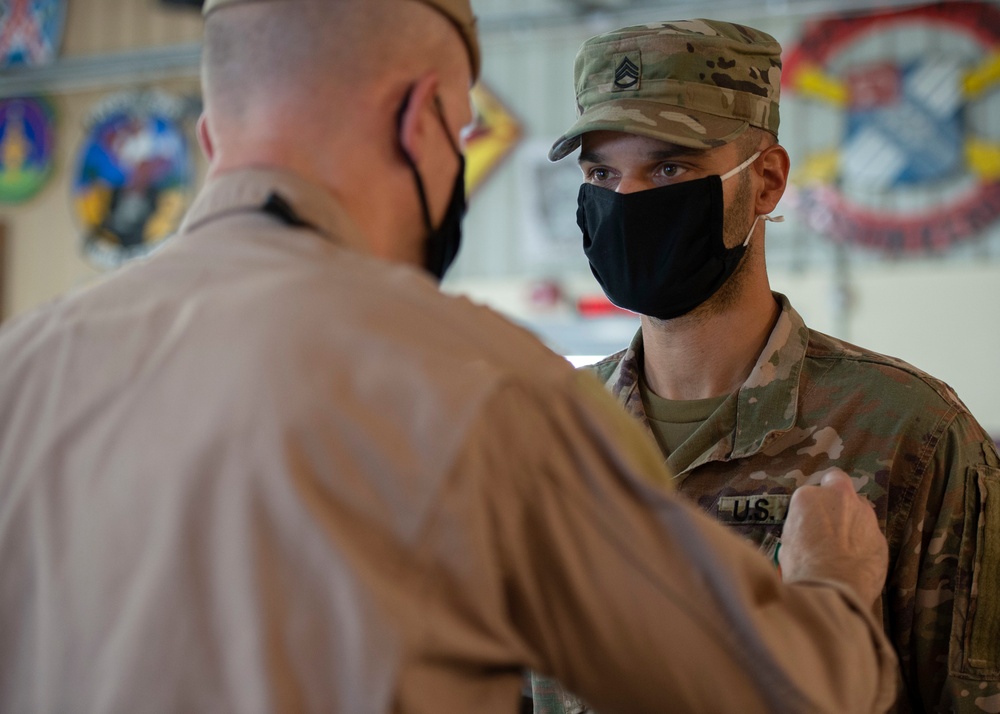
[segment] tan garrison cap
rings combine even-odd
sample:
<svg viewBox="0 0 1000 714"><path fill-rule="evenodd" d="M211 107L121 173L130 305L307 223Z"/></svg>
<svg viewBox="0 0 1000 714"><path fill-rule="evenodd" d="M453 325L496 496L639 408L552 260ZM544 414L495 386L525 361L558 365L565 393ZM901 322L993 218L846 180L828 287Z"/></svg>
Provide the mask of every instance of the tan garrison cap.
<svg viewBox="0 0 1000 714"><path fill-rule="evenodd" d="M473 79L477 79L479 75L481 66L481 54L476 27L476 20L470 4L470 0L417 0L435 8L453 22L461 34L468 50L473 72ZM203 15L207 15L218 8L239 3L269 1L275 0L205 0L203 7Z"/></svg>
<svg viewBox="0 0 1000 714"><path fill-rule="evenodd" d="M549 151L549 159L556 162L580 146L582 134L597 130L609 130L642 135L691 148L710 148L730 142L751 125L777 134L779 122L780 46L770 35L748 27L714 20L696 19L627 27L589 39L583 44L576 58L575 75L578 119Z"/></svg>

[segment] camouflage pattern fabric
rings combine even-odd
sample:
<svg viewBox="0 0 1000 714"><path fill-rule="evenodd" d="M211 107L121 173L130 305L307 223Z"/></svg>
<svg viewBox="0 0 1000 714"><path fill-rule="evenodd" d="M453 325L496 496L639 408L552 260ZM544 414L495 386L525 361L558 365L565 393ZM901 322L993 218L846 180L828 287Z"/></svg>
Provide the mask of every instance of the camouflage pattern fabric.
<svg viewBox="0 0 1000 714"><path fill-rule="evenodd" d="M589 131L609 130L641 135L692 148L710 148L728 143L751 125L777 134L779 125L780 61L781 46L768 34L748 27L712 20L700 19L657 23L628 27L589 39L577 54L575 69L578 120L552 147L548 157L555 162L579 147L581 135Z"/></svg>
<svg viewBox="0 0 1000 714"><path fill-rule="evenodd" d="M532 673L531 678L532 701L534 714L585 714L592 711L583 701L565 689L555 680Z"/></svg>
<svg viewBox="0 0 1000 714"><path fill-rule="evenodd" d="M899 360L873 353L808 329L784 296L775 294L783 311L748 381L669 458L677 488L718 519L768 550L780 537L788 497L797 487L817 482L824 469L837 466L852 475L857 490L873 503L890 547L890 572L880 607L884 625L899 654L905 691L894 712L1000 713L1000 458L993 442L947 385ZM638 383L642 351L641 333L627 349L591 367L629 413L645 421Z"/></svg>

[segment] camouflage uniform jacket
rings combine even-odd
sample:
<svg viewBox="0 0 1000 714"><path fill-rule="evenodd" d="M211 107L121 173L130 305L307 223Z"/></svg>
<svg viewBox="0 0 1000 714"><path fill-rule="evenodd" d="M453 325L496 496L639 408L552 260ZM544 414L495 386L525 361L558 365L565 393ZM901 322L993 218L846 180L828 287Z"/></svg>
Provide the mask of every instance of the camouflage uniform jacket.
<svg viewBox="0 0 1000 714"><path fill-rule="evenodd" d="M678 490L698 502L704 510L766 549L780 536L789 495L800 486L817 482L826 469L837 466L852 475L857 490L873 503L890 547L890 570L880 609L884 625L899 654L905 690L895 712L1000 712L1000 459L994 444L948 385L899 360L871 352L808 329L784 296L775 293L782 312L748 380L668 459ZM627 349L590 367L630 414L646 422L638 382L642 351L641 331Z"/></svg>

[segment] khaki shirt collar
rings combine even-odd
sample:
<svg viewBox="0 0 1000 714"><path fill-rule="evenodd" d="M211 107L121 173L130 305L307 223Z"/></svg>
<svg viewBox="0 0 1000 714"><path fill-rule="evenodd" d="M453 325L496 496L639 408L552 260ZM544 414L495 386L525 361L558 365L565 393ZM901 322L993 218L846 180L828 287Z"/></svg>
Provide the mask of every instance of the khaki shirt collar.
<svg viewBox="0 0 1000 714"><path fill-rule="evenodd" d="M370 252L368 245L357 226L329 191L290 172L273 169L254 168L227 172L210 179L199 193L179 229L180 234L196 231L201 227L226 216L262 209L272 194L276 194L294 210L296 216L327 239L362 252Z"/></svg>

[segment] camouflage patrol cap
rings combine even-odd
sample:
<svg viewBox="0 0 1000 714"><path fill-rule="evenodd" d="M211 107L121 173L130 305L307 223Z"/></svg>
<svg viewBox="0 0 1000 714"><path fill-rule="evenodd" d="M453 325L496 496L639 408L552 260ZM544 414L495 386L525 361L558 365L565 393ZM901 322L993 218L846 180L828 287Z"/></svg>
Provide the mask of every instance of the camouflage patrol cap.
<svg viewBox="0 0 1000 714"><path fill-rule="evenodd" d="M780 46L770 35L748 27L714 20L696 19L627 27L591 38L584 43L576 57L575 74L578 119L552 147L548 155L551 161L558 161L580 146L582 134L597 130L609 130L642 135L691 148L712 148L732 141L750 125L777 134L779 122Z"/></svg>
<svg viewBox="0 0 1000 714"><path fill-rule="evenodd" d="M470 0L416 0L432 7L440 12L454 24L460 33L468 51L472 68L474 80L478 78L481 65L481 54L476 25L476 20L471 7ZM205 0L203 7L203 15L206 16L215 10L224 6L251 2L274 1L272 0Z"/></svg>

